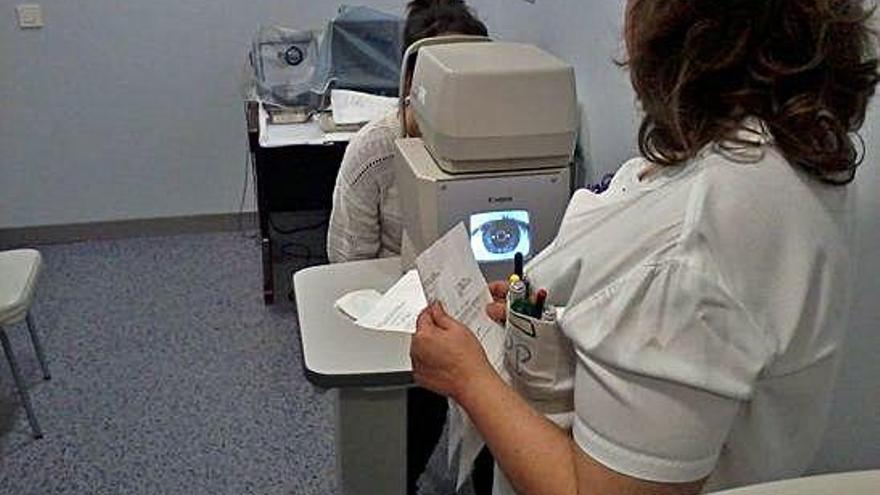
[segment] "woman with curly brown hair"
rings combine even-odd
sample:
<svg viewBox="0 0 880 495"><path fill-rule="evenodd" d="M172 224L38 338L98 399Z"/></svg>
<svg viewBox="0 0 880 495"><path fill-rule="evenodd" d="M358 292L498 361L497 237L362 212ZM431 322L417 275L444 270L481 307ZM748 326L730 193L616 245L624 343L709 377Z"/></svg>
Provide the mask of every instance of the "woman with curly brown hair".
<svg viewBox="0 0 880 495"><path fill-rule="evenodd" d="M576 192L555 241L525 269L531 285L549 288L549 303L564 309L557 323L571 343L575 361L570 428L548 421L494 372L472 333L434 304L421 315L411 351L417 383L459 401L482 434L511 486L497 482L496 491L526 494L689 494L802 475L820 445L846 321L851 281L851 183L861 162L862 144L857 135L879 78L875 36L870 27L872 11L862 0L631 0L627 3L625 36L632 83L645 114L638 138L643 157L624 164L606 195ZM494 318L504 320L506 284L491 285L498 302L487 309Z"/></svg>

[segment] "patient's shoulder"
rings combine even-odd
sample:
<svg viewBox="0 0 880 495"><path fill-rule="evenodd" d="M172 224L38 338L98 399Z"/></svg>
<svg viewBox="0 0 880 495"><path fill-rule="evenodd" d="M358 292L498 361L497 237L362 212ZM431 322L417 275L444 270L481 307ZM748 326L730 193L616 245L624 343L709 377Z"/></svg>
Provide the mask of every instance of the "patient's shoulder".
<svg viewBox="0 0 880 495"><path fill-rule="evenodd" d="M391 167L391 162L395 152L394 144L399 132L399 121L396 114L390 114L383 118L369 123L356 133L350 142L346 150L340 170L341 177L351 184L360 182L364 179Z"/></svg>
<svg viewBox="0 0 880 495"><path fill-rule="evenodd" d="M362 153L367 152L393 153L394 143L399 133L399 119L395 112L380 119L375 120L368 123L355 134L349 143L348 150L354 152Z"/></svg>

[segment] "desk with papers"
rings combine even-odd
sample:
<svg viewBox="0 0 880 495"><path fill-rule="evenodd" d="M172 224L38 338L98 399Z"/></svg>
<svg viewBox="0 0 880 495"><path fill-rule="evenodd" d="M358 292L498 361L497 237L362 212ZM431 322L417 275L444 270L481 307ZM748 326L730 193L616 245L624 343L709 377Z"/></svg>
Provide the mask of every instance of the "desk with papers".
<svg viewBox="0 0 880 495"><path fill-rule="evenodd" d="M254 169L258 216L262 250L264 303L271 304L275 300L274 259L277 249L273 237L273 228L270 215L275 212L330 210L332 206L332 195L338 170L348 144L357 132L326 132L315 115L302 123L272 124L265 104L254 97L246 102L246 114L251 162ZM343 90L333 90L331 96L334 123L346 127L356 127L396 109L396 99Z"/></svg>
<svg viewBox="0 0 880 495"><path fill-rule="evenodd" d="M277 236L272 224L271 215L276 212L329 211L332 204L332 194L337 173L352 133L324 134L317 122L311 121L300 124L273 125L268 122L268 115L260 100L246 101L246 111L250 160L254 176L263 270L263 295L265 304L273 304L275 299L274 261L279 249L275 240Z"/></svg>

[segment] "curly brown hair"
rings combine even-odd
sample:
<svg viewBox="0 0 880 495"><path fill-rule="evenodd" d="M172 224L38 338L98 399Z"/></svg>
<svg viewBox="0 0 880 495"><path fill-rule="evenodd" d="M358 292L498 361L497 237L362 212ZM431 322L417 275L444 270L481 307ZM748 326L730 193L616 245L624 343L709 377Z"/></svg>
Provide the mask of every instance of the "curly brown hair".
<svg viewBox="0 0 880 495"><path fill-rule="evenodd" d="M708 144L756 145L737 135L747 117L761 118L786 159L827 183L844 184L852 181L864 154L857 132L864 122L867 106L879 80L875 32L869 27L874 10L860 0L630 0L627 30L628 61L632 82L645 114L639 133L639 147L644 156L658 165L678 165L692 158Z"/></svg>

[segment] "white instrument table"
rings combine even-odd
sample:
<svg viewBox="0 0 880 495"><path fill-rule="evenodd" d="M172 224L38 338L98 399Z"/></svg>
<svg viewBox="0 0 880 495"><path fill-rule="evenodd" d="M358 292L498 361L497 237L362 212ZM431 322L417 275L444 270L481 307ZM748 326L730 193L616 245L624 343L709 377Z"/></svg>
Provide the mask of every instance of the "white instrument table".
<svg viewBox="0 0 880 495"><path fill-rule="evenodd" d="M361 328L334 307L334 302L347 293L361 289L375 289L383 293L402 277L400 257L320 266L299 271L294 276L294 289L299 318L305 373L310 382L325 388L350 387L376 387L412 384L412 369L409 354L411 337L407 334L372 332Z"/></svg>
<svg viewBox="0 0 880 495"><path fill-rule="evenodd" d="M402 276L400 258L382 259L314 267L299 271L293 277L305 374L310 382L321 387L338 389L336 401L337 428L336 432L337 466L340 486L345 495L404 495L406 486L406 387L413 383L409 353L411 336L403 334L372 332L360 328L334 307L335 300L351 291L371 288L384 292Z"/></svg>

